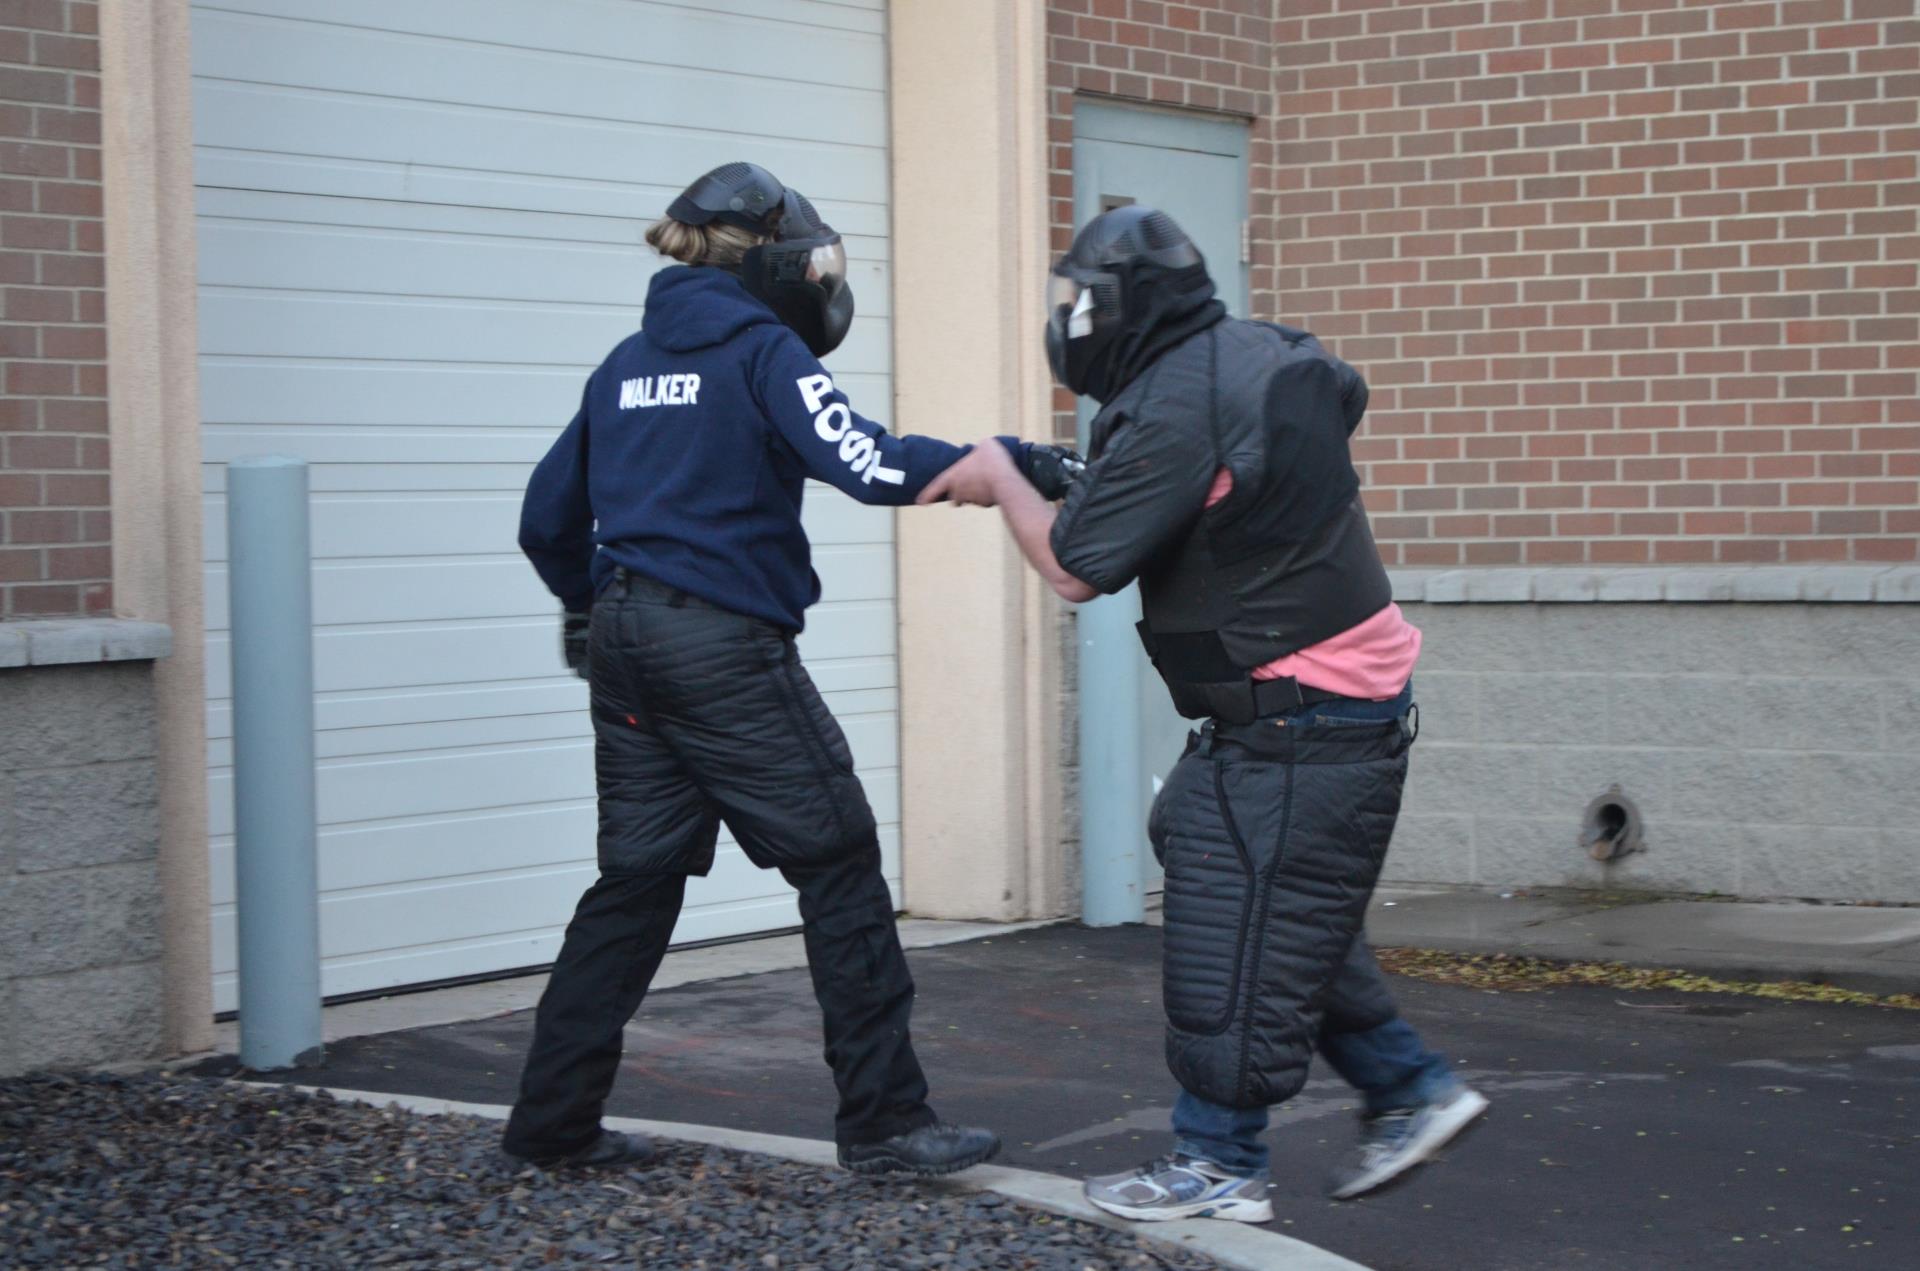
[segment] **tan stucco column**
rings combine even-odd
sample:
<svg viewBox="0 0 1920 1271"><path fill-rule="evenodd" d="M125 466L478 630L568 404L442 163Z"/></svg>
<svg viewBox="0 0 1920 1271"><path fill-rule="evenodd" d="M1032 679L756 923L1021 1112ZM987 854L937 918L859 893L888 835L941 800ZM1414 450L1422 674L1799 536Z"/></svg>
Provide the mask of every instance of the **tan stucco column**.
<svg viewBox="0 0 1920 1271"><path fill-rule="evenodd" d="M161 831L166 1046L175 1054L207 1049L213 1044L208 873L201 478L197 386L196 267L188 0L103 0L100 14L114 590L120 614L171 626L174 652L156 664Z"/></svg>
<svg viewBox="0 0 1920 1271"><path fill-rule="evenodd" d="M1047 250L1044 0L893 0L888 11L891 66L895 428L967 442L1002 432L1040 439L1049 433L1050 396L1040 329ZM898 515L905 904L915 915L1003 920L1058 914L1061 904L1057 603L1025 567L993 512L937 506Z"/></svg>

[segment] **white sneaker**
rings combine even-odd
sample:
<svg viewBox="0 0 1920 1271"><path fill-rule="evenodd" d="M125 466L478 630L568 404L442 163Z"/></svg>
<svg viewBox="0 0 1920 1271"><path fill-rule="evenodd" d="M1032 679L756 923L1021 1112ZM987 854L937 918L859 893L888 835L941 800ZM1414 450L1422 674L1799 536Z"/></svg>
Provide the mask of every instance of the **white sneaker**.
<svg viewBox="0 0 1920 1271"><path fill-rule="evenodd" d="M1328 1188L1331 1197L1345 1201L1379 1187L1429 1159L1479 1117L1489 1106L1485 1097L1462 1085L1443 1099L1414 1108L1385 1113L1365 1119L1361 1142L1347 1163L1337 1170Z"/></svg>
<svg viewBox="0 0 1920 1271"><path fill-rule="evenodd" d="M1253 1223L1270 1222L1274 1216L1267 1181L1228 1174L1210 1161L1172 1154L1131 1171L1088 1179L1084 1186L1085 1197L1098 1208L1126 1219L1151 1222L1193 1218L1214 1218Z"/></svg>

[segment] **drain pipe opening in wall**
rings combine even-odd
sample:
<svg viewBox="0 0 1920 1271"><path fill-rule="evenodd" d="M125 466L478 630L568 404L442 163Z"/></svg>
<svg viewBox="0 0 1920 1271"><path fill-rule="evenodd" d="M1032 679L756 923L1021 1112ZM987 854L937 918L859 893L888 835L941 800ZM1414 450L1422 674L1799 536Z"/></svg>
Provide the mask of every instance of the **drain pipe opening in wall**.
<svg viewBox="0 0 1920 1271"><path fill-rule="evenodd" d="M1645 849L1641 816L1636 806L1616 783L1589 804L1583 817L1580 841L1594 860L1610 862Z"/></svg>

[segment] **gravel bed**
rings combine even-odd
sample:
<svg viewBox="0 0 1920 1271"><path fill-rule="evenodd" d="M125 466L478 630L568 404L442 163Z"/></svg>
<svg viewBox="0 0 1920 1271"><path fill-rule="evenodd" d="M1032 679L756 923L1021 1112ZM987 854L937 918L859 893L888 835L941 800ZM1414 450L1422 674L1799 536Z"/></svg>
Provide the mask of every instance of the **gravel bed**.
<svg viewBox="0 0 1920 1271"><path fill-rule="evenodd" d="M187 1077L38 1076L0 1082L0 1224L7 1267L528 1268L607 1266L718 1271L841 1271L845 1268L1074 1271L1138 1268L1218 1271L1211 1261L1144 1245L1133 1236L1028 1210L990 1194L964 1194L902 1182L873 1181L743 1153L671 1142L648 1168L562 1175L515 1167L497 1152L498 1123L470 1117L430 1117L284 1090L264 1090Z"/></svg>

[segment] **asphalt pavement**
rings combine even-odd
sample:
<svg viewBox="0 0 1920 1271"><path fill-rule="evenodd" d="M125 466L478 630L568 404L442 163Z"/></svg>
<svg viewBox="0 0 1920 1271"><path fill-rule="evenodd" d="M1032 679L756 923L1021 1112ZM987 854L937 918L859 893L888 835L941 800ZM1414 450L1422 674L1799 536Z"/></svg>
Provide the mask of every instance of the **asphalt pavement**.
<svg viewBox="0 0 1920 1271"><path fill-rule="evenodd" d="M1497 993L1395 978L1404 1012L1494 1104L1490 1115L1446 1156L1393 1190L1340 1205L1321 1196L1322 1179L1356 1133L1352 1094L1324 1069L1274 1120L1276 1229L1383 1271L1691 1271L1915 1267L1920 1232L1920 1011L1585 987ZM1157 928L1057 925L911 953L920 993L914 1033L942 1116L997 1126L1008 1142L1004 1163L1074 1176L1122 1168L1167 1150L1166 1114L1175 1091L1162 1062ZM830 1137L833 1096L806 971L784 970L654 992L627 1032L627 1055L608 1113L819 1138ZM510 1103L532 1018L525 1013L334 1042L324 1071L288 1074L299 1082L490 1103Z"/></svg>

